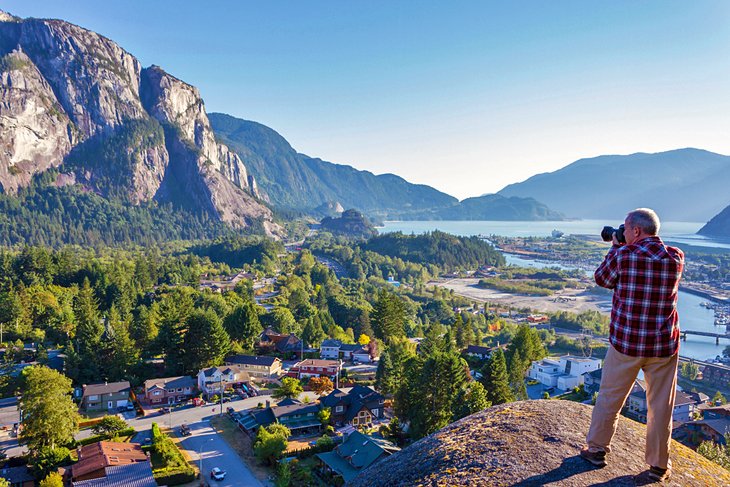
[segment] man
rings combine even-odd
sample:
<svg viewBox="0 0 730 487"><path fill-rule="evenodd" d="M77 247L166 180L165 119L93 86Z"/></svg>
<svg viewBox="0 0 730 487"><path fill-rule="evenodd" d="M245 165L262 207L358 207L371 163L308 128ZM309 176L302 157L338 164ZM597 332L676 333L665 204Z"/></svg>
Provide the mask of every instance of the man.
<svg viewBox="0 0 730 487"><path fill-rule="evenodd" d="M610 452L610 444L618 422L618 415L631 389L639 371L643 370L647 388L648 415L645 458L650 468L645 474L653 481L663 481L671 475L671 463L669 457L673 408L675 399L680 332L677 311L678 287L684 265L684 254L680 249L666 246L658 236L660 224L658 216L652 209L641 208L628 213L624 225L625 244L620 243L614 233L612 247L595 273L595 281L600 286L614 290L610 325L609 348L604 363L600 388L587 438L587 446L579 455L594 465L601 467L606 465L606 454Z"/></svg>

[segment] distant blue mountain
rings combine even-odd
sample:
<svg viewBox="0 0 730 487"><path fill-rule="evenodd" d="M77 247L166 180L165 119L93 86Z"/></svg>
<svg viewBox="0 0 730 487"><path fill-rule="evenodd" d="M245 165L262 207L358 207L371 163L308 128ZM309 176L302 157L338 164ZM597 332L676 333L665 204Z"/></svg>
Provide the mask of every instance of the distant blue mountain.
<svg viewBox="0 0 730 487"><path fill-rule="evenodd" d="M623 218L627 211L637 207L648 207L656 209L661 219L675 221L707 221L723 209L728 203L730 191L730 157L698 149L688 148L652 154L640 153L628 155L609 155L579 160L557 171L536 175L522 182L509 185L498 193L505 196L532 197L569 217L592 218Z"/></svg>

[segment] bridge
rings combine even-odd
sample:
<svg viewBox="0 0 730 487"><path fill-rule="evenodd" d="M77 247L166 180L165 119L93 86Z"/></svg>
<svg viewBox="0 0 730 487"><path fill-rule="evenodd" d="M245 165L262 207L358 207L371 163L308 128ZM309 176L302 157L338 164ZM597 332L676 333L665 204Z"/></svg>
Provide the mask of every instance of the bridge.
<svg viewBox="0 0 730 487"><path fill-rule="evenodd" d="M708 332L689 330L681 330L681 339L686 340L688 334L691 335L703 336L710 337L714 337L716 340L716 344L719 345L720 338L730 339L730 334L723 334Z"/></svg>

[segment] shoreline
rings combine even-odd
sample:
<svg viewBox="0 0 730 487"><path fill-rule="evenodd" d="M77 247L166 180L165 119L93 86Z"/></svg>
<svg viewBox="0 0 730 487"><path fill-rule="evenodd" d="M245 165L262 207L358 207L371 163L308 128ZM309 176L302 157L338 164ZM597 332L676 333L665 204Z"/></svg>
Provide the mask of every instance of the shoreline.
<svg viewBox="0 0 730 487"><path fill-rule="evenodd" d="M491 289L481 288L477 286L479 279L475 278L456 278L443 281L430 281L427 285L433 285L452 290L458 295L472 300L517 308L527 308L536 312L548 312L567 311L575 313L580 313L586 311L598 311L606 315L610 314L611 304L611 295L603 296L597 295L586 290L566 289L548 296L536 296L517 294Z"/></svg>

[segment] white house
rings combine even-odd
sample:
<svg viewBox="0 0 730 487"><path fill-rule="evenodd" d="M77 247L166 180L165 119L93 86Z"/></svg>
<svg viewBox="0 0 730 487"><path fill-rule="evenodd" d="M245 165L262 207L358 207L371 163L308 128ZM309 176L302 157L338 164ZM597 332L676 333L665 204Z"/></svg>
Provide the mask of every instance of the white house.
<svg viewBox="0 0 730 487"><path fill-rule="evenodd" d="M601 368L602 360L595 358L579 357L567 355L556 358L548 358L538 361L533 362L528 372L528 377L537 381L548 387L554 387L561 390L569 390L584 383L584 374Z"/></svg>
<svg viewBox="0 0 730 487"><path fill-rule="evenodd" d="M239 387L241 384L246 383L251 379L249 375L239 364L219 367L211 367L200 371L197 376L198 382L198 389L207 396L219 393L228 389Z"/></svg>
<svg viewBox="0 0 730 487"><path fill-rule="evenodd" d="M339 340L333 339L326 339L321 343L320 348L320 359L333 359L335 360L339 358L340 349L343 343Z"/></svg>

